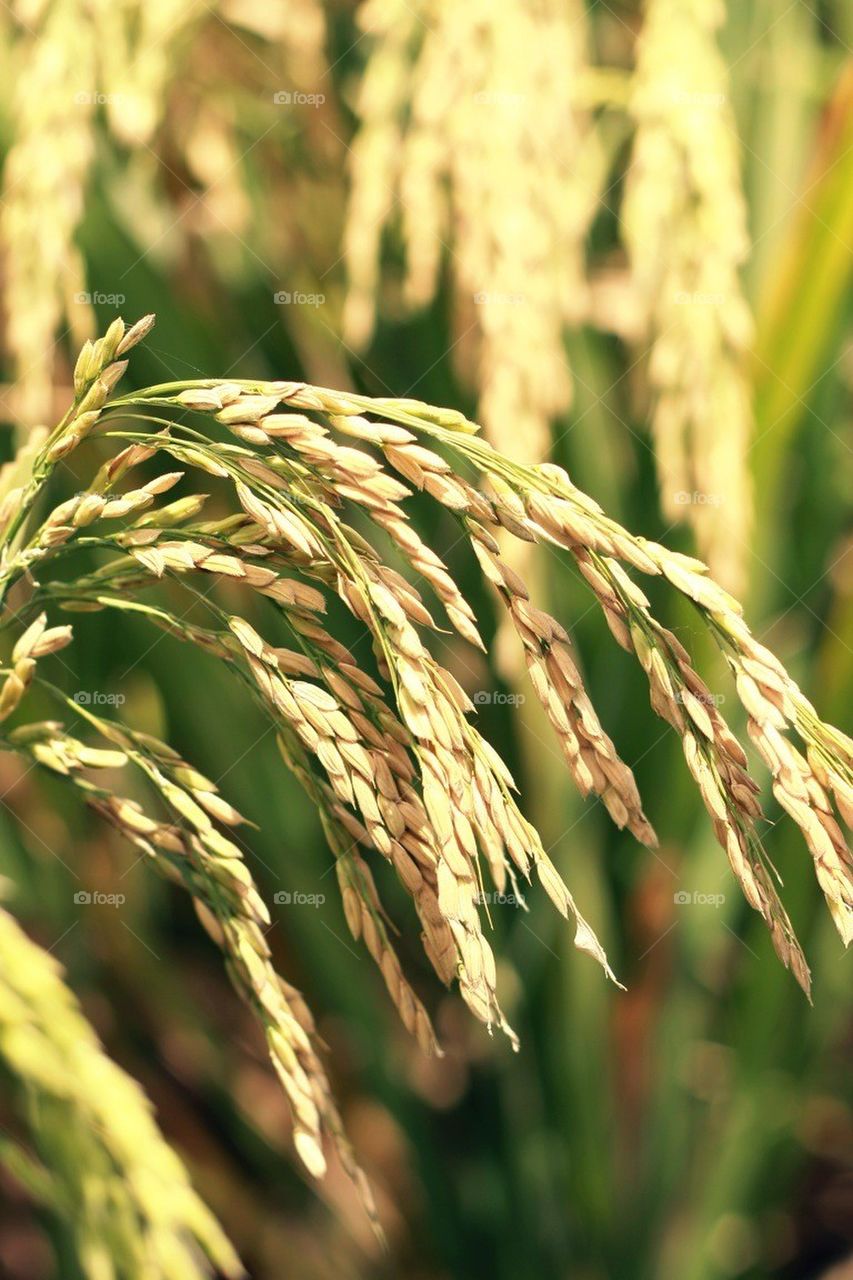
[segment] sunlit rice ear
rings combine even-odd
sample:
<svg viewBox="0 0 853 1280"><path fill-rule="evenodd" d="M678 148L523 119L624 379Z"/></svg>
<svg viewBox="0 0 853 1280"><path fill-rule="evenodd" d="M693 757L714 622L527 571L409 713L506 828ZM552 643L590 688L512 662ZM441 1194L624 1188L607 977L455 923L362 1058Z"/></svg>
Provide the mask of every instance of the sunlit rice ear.
<svg viewBox="0 0 853 1280"><path fill-rule="evenodd" d="M211 781L164 744L75 701L46 679L44 662L71 642L70 627L53 625L55 610L127 611L222 663L274 729L281 757L316 807L330 846L348 927L372 957L404 1024L426 1052L440 1052L424 1002L403 972L373 871L381 860L392 867L418 919L424 951L442 983L454 984L474 1016L519 1044L502 1007L498 967L489 937L488 893L536 879L572 927L574 945L617 979L600 943L523 809L508 767L475 725L477 701L432 651L445 614L463 639L482 651L479 621L447 565L409 522L414 490L442 508L509 617L536 692L580 792L598 796L617 825L649 845L656 842L634 779L588 697L566 627L537 606L494 535L547 544L573 559L617 643L635 657L648 682L651 704L680 737L688 770L745 897L766 923L777 952L808 993L809 973L759 835L761 812L747 757L685 647L657 618L635 575L655 576L689 600L731 667L758 754L771 773L774 796L802 829L838 930L849 942L853 912L853 863L831 805L847 823L853 810L853 744L822 721L777 659L754 640L734 599L713 581L703 563L629 533L555 465L524 465L495 450L461 414L411 400L377 399L298 383L193 379L121 394L114 369L153 323L149 316L128 330L119 320L77 360L74 403L57 427L0 475L0 489L17 496L0 536L0 592L29 577L27 602L2 622L14 635L0 693L0 719L25 710L35 686L105 741L89 745L52 720L6 727L0 744L61 777L193 899L200 921L221 950L230 979L258 1022L292 1112L294 1149L311 1176L322 1177L333 1151L352 1176L375 1223L373 1200L344 1135L312 1023L300 997L275 971L265 934L272 920L231 830L243 820ZM94 434L118 449L84 489L57 505L44 500L54 470ZM333 603L348 610L373 649L373 673L335 636ZM138 773L161 808L155 817L121 785L89 778L90 769ZM173 494L195 470L215 485L232 513L203 520L204 494ZM106 554L94 569L68 573L65 555L84 544ZM204 604L204 625L188 615L197 600ZM140 480L141 465L161 464L153 478Z"/></svg>
<svg viewBox="0 0 853 1280"><path fill-rule="evenodd" d="M245 1274L238 1258L214 1218L192 1188L184 1165L167 1143L154 1118L153 1107L136 1081L108 1058L62 977L57 961L28 938L5 909L0 909L0 1062L21 1091L21 1105L29 1131L29 1149L8 1137L4 1140L4 1162L37 1200L54 1198L64 1214L69 1234L81 1258L91 1258L110 1241L111 1274L139 1275L135 1262L141 1255L161 1275L178 1264L185 1280L202 1280L213 1272L235 1279Z"/></svg>

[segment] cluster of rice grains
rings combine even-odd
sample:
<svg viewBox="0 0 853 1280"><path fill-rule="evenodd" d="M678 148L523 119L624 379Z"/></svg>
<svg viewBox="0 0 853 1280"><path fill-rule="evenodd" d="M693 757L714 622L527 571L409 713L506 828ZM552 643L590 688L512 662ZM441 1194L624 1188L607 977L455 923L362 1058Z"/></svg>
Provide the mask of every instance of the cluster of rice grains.
<svg viewBox="0 0 853 1280"><path fill-rule="evenodd" d="M21 1084L33 1140L31 1153L4 1134L3 1159L37 1200L62 1213L71 1228L83 1274L105 1280L144 1280L155 1275L174 1280L202 1280L214 1266L218 1275L236 1277L243 1274L239 1261L212 1215L193 1190L183 1164L164 1139L141 1088L107 1057L76 1001L63 982L57 962L29 940L9 914L0 909L0 1064Z"/></svg>
<svg viewBox="0 0 853 1280"><path fill-rule="evenodd" d="M56 332L64 327L78 345L95 331L95 297L121 287L121 282L90 281L76 239L84 219L86 187L98 165L98 186L118 211L125 233L136 237L140 253L152 250L152 232L141 227L134 204L144 183L146 213L160 230L153 242L164 247L169 229L182 235L196 228L210 237L229 231L246 236L249 198L240 163L243 148L230 112L221 108L220 93L235 88L223 76L223 67L237 67L233 52L217 57L212 40L245 51L247 37L266 42L269 61L283 60L279 79L314 89L326 73L324 12L319 0L294 0L279 14L260 0L214 0L200 8L175 0L14 0L0 10L0 26L15 87L11 122L12 136L4 171L0 244L4 253L6 340L15 373L11 412L24 427L51 419ZM144 170L158 163L158 151L170 154L169 177L176 180L174 153L203 196L188 204L189 182L178 181L179 210L169 207L169 196ZM190 29L207 40L208 60L216 65L216 94L199 92L197 66L186 75L193 42L186 38ZM116 184L109 165L104 165L105 144L125 149ZM167 140L157 134L165 124L170 131ZM173 109L177 87L180 108Z"/></svg>
<svg viewBox="0 0 853 1280"><path fill-rule="evenodd" d="M85 189L96 154L101 113L117 143L146 150L165 109L171 51L190 16L187 6L175 0L15 0L1 17L16 76L13 118L14 133L5 168L0 239L4 248L7 343L16 368L14 416L26 426L50 419L55 337L63 321L78 343L94 331L94 310L76 237L83 218Z"/></svg>
<svg viewBox="0 0 853 1280"><path fill-rule="evenodd" d="M728 73L715 41L715 29L726 16L721 0L649 0L638 44L637 65L629 106L636 137L625 179L622 228L646 322L644 339L650 346L649 379L655 398L652 419L662 509L673 520L687 519L695 529L698 546L716 576L733 591L742 589L752 507L747 455L753 425L747 362L753 324L738 276L749 250L736 125L728 97Z"/></svg>
<svg viewBox="0 0 853 1280"><path fill-rule="evenodd" d="M408 400L374 400L292 382L191 381L116 395L124 355L151 327L147 319L126 332L121 320L80 355L75 401L62 423L29 454L0 477L3 590L26 573L32 585L25 607L2 625L30 626L18 641L2 702L20 701L29 682L42 680L34 660L69 641L68 628L47 628L43 614L65 609L126 609L226 662L274 725L283 759L317 805L336 864L347 922L375 960L404 1023L428 1052L437 1048L428 1015L402 973L370 867L386 858L412 900L426 953L443 983L454 981L475 1016L515 1038L499 1005L494 955L484 932L482 904L486 873L499 890L535 875L575 930L575 943L610 971L605 954L516 802L511 774L469 718L472 702L427 646L435 603L463 639L482 648L476 618L444 563L413 528L405 506L413 489L428 495L455 518L521 643L531 679L581 793L598 795L615 821L648 845L655 843L631 774L596 718L563 627L531 602L523 581L504 559L496 534L562 547L574 558L618 643L636 656L648 677L652 706L679 732L689 768L746 898L767 922L776 950L808 992L809 975L758 837L759 804L745 755L680 641L660 624L628 570L662 577L692 601L731 665L754 743L772 775L774 794L804 833L833 916L846 942L853 931L853 865L833 809L853 820L853 743L822 721L777 660L750 635L736 602L710 578L702 563L627 533L556 466L515 464L484 441L462 415ZM190 891L203 923L222 949L235 987L258 1016L293 1112L296 1149L311 1174L322 1175L330 1143L370 1199L347 1146L304 1003L273 970L263 932L270 918L228 829L241 819L209 782L166 747L86 708L76 708L109 746L88 748L53 721L12 730L2 742L68 779L160 869ZM121 447L85 490L35 522L32 509L53 467L95 430ZM243 617L205 593L208 627L149 594L166 577L190 594L223 578L248 590ZM105 763L140 772L160 798L161 818L89 780L87 771ZM373 644L375 678L326 627L323 614L334 596L354 615ZM203 520L203 494L158 501L180 478L200 469L232 500L233 514ZM45 572L81 542L107 553L97 570L76 578ZM133 485L134 468L161 457L168 465L157 479ZM384 561L382 546L412 571L406 578Z"/></svg>
<svg viewBox="0 0 853 1280"><path fill-rule="evenodd" d="M492 443L509 456L545 458L552 422L572 400L563 334L591 316L585 244L615 162L612 138L589 107L600 99L623 112L625 89L601 91L610 72L588 66L588 26L580 0L453 4L446 0L364 0L358 15L371 49L359 87L345 242L349 289L342 323L349 343L360 347L370 338L380 282L383 233L398 219L404 254L403 301L414 308L434 299L445 257L453 284L456 353L465 367L476 367L480 418ZM742 586L751 504L746 457L752 420L745 364L752 323L737 277L748 250L736 135L715 34L722 10L719 0L650 0L637 43L637 65L627 93L627 118L635 134L620 220L650 350L649 379L654 395L653 427L663 509L673 519L689 519L712 570L731 590ZM3 17L18 81L0 232L7 265L7 338L17 375L12 413L25 425L50 419L54 338L65 323L78 344L93 330L94 312L76 239L100 134L132 149L132 164L151 163L176 76L169 60L193 23L206 35L242 31L281 54L284 79L308 90L328 87L324 15L318 0L300 0L280 19L257 0L219 0L200 15L175 0L17 0ZM184 83L180 108L168 121L168 142L205 196L175 218L167 206L149 211L188 234L248 236L256 198L242 171L234 120ZM304 199L338 200L337 187L311 197L275 179L276 219ZM307 122L306 137L318 154L333 134ZM295 307L287 323L310 345L305 319ZM126 197L110 191L134 235L136 223ZM124 186L139 181L131 168Z"/></svg>
<svg viewBox="0 0 853 1280"><path fill-rule="evenodd" d="M584 243L607 169L599 139L580 101L578 81L586 60L587 29L582 5L572 0L545 0L534 6L511 0L499 6L480 0L461 5L447 0L367 0L358 16L373 45L356 102L360 125L352 150L352 187L345 243L350 285L344 320L348 341L361 346L373 330L383 226L391 221L398 201L406 261L404 294L407 305L423 306L435 296L444 249L448 254L459 313L459 351L471 350L461 339L474 328L478 338L479 415L491 439L503 451L541 459L548 451L551 419L569 406L571 384L563 348L563 329L578 322L586 308Z"/></svg>
<svg viewBox="0 0 853 1280"><path fill-rule="evenodd" d="M405 264L402 300L411 307L432 301L445 255L458 313L455 352L465 361L477 333L479 416L492 443L510 457L543 459L549 452L551 422L568 408L572 389L562 338L588 316L592 307L585 245L615 161L610 136L588 107L599 99L626 116L635 137L625 173L620 229L629 257L640 339L650 352L648 376L655 403L652 418L662 506L669 518L691 522L702 554L721 581L735 591L742 586L752 501L746 460L752 421L746 362L753 326L738 276L749 249L735 122L727 96L728 75L714 38L725 11L719 0L649 0L637 39L635 72L621 89L605 68L589 67L584 6L568 3L453 4L448 0L364 0L359 19L372 43L356 106L360 126L353 143L346 248L350 288L343 322L350 343L359 347L370 337L380 285L383 231L398 224Z"/></svg>

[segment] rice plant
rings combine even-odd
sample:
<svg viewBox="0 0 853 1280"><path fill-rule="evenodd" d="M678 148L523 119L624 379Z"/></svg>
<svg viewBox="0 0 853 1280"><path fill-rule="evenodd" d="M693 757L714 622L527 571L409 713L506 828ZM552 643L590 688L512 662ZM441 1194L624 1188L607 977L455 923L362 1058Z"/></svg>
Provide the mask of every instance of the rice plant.
<svg viewBox="0 0 853 1280"><path fill-rule="evenodd" d="M116 4L85 0L22 0L0 14L0 35L7 53L14 90L9 108L12 137L4 172L0 240L8 263L3 295L7 345L15 381L12 415L25 429L51 418L56 331L64 326L77 345L97 332L96 307L78 237L94 176L101 190L110 187L103 166L105 153L130 156L131 180L125 174L115 199L130 227L135 228L132 191L143 191L147 215L158 220L162 242L177 234L247 234L250 201L241 184L241 149L232 110L218 101L219 92L243 92L246 68L235 64L235 53L245 48L245 39L261 36L268 46L262 67L280 50L281 78L311 87L324 75L325 14L316 0L295 0L275 17L266 6L244 2L232 16L233 32L225 24L217 1L195 11L178 0L117 0ZM174 213L157 181L158 149L178 152L188 177L179 188L183 196L194 193L188 184L217 189L217 200ZM189 66L193 43L201 42L209 80ZM177 85L185 95L178 111L171 110ZM161 135L166 121L175 129L164 145ZM282 193L270 197L280 206Z"/></svg>
<svg viewBox="0 0 853 1280"><path fill-rule="evenodd" d="M186 1171L161 1134L151 1114L150 1104L137 1084L106 1057L77 1003L62 981L56 961L28 939L8 912L0 909L0 1057L4 1078L15 1083L32 1150L5 1135L0 1148L3 1161L40 1204L62 1216L71 1230L82 1271L88 1276L109 1277L155 1275L181 1280L199 1280L209 1273L208 1260L225 1276L241 1275L240 1263L214 1219L191 1188ZM107 765L109 752L89 754L89 764Z"/></svg>
<svg viewBox="0 0 853 1280"><path fill-rule="evenodd" d="M470 645L483 649L478 617L446 564L409 518L416 493L447 511L517 637L531 680L579 792L598 797L616 824L650 847L657 843L632 774L592 707L566 625L537 607L496 538L547 544L574 562L616 643L636 659L647 679L652 708L675 730L715 834L750 905L762 916L779 957L808 995L811 979L761 839L762 815L748 756L681 641L659 621L636 576L656 577L687 599L728 664L755 750L771 776L774 796L799 827L833 919L846 945L853 934L853 863L838 821L853 821L853 742L822 719L776 657L753 637L738 605L697 560L628 532L554 464L523 465L494 449L462 413L407 399L375 398L296 382L195 378L121 392L128 355L154 325L150 315L128 328L117 319L100 340L85 343L74 369L74 401L54 429L36 432L0 476L0 583L7 648L0 699L2 748L55 775L127 839L153 868L187 892L238 993L255 1016L292 1113L294 1151L311 1177L322 1178L335 1152L380 1232L370 1188L344 1131L313 1020L299 992L275 971L266 935L271 918L234 831L245 820L206 776L164 742L73 698L50 674L49 656L72 644L75 612L128 612L222 663L273 727L284 767L294 773L321 817L351 931L374 960L403 1022L425 1053L442 1053L427 1010L402 971L373 872L379 859L391 865L414 907L423 948L441 984L455 984L474 1017L519 1043L503 1011L483 900L488 880L500 891L535 878L573 928L575 945L618 982L603 949L525 814L507 765L475 727L472 699L429 646L448 626ZM146 1276L148 1214L157 1240L179 1257L193 1236L221 1259L229 1252L186 1189L167 1220L104 1198L103 1235L128 1232L126 1249L109 1251L103 1275ZM15 964L41 972L43 1000L70 1008L45 957L22 961L24 944L10 920L0 931L10 953L9 1014L0 1019L0 1056L11 1073L51 1091L35 1074L33 1052L19 1053L16 1026L47 1039L42 995L15 980ZM78 477L94 441L103 458L86 486L57 503L50 495L72 455ZM56 1101L82 1129L97 1125L87 1073L80 1071L75 1092ZM333 633L340 608L353 616L373 650L370 663L356 657ZM60 1164L57 1211L75 1214L75 1178L50 1140L43 1158ZM37 689L56 706L55 719L28 717L29 691ZM184 1187L180 1166L164 1164L160 1179ZM74 571L76 551L94 553L98 567ZM93 1134L92 1161L117 1157ZM83 1033L81 1052L100 1063L99 1050Z"/></svg>
<svg viewBox="0 0 853 1280"><path fill-rule="evenodd" d="M79 341L95 332L95 321L86 284L84 263L75 236L83 216L87 181L96 158L98 108L107 111L110 131L125 145L144 146L150 141L164 106L172 42L178 37L189 13L169 0L86 5L75 0L21 5L3 17L16 19L6 32L17 73L13 110L14 140L5 169L2 238L8 249L9 275L5 288L9 346L16 372L16 415L27 427L50 415L54 334L63 320Z"/></svg>
<svg viewBox="0 0 853 1280"><path fill-rule="evenodd" d="M630 75L617 66L594 65L589 12L579 3L455 5L448 0L365 0L358 14L372 51L360 87L345 246L350 280L343 327L349 341L362 348L373 330L378 299L395 293L391 270L383 270L383 229L398 229L405 260L401 294L409 308L424 307L436 297L444 258L453 283L458 347L464 359L475 346L480 418L490 439L501 451L522 458L548 456L552 429L572 402L572 379L563 339L586 323L625 331L647 368L655 403L651 417L662 510L673 521L690 521L701 553L724 586L740 591L745 581L744 551L751 527L751 495L746 460L753 427L747 360L753 325L738 276L749 250L738 141L728 94L728 73L715 39L725 13L717 0L652 0L645 8ZM625 184L618 220L629 268L620 272L618 256L597 274L588 251L592 228ZM597 300L607 273L621 278L609 308ZM627 133L632 135L630 159L620 171L619 150Z"/></svg>
<svg viewBox="0 0 853 1280"><path fill-rule="evenodd" d="M572 381L563 346L564 328L579 325L588 312L585 242L607 172L608 152L583 102L581 80L587 68L587 18L582 4L561 2L455 5L444 0L420 0L411 6L395 0L368 0L358 12L372 49L356 104L361 125L351 155L352 186L345 244L350 281L343 332L359 348L371 337L382 276L382 231L399 207L405 258L403 296L408 307L423 307L435 297L445 248L452 263L461 352L471 348L470 330L476 330L480 417L491 440L504 452L540 458L548 453L551 423L571 402Z"/></svg>
<svg viewBox="0 0 853 1280"><path fill-rule="evenodd" d="M636 130L622 214L623 233L645 314L646 338L650 339L649 376L656 396L652 420L662 508L672 520L690 519L701 551L722 583L737 591L744 586L746 549L752 526L752 499L747 461L753 423L747 360L754 328L738 274L749 253L746 203L741 189L739 144L729 97L729 75L713 36L725 13L715 0L699 0L684 4L655 0L649 4L640 41L630 107ZM722 493L726 493L726 518L722 520L718 509Z"/></svg>

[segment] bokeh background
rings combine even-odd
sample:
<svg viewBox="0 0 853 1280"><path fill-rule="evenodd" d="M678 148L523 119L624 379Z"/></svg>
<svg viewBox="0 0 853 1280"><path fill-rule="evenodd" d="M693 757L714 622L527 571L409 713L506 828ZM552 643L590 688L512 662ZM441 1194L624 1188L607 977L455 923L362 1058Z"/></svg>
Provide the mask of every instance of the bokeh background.
<svg viewBox="0 0 853 1280"><path fill-rule="evenodd" d="M3 448L64 408L76 346L115 317L157 312L157 327L127 374L138 385L201 374L295 378L462 407L518 457L553 459L632 530L705 555L742 594L757 635L777 651L825 717L849 729L853 672L853 563L850 552L853 206L853 11L844 0L784 0L500 3L222 0L24 0L0 13ZM628 988L619 993L578 952L544 895L492 907L507 1012L523 1041L518 1056L473 1021L455 994L437 990L414 931L399 938L399 955L434 1016L447 1056L428 1062L398 1024L379 977L347 934L318 820L277 756L273 737L212 662L124 618L81 618L69 690L112 699L135 726L162 734L210 776L259 829L243 837L255 876L275 906L271 941L279 969L306 994L318 1018L347 1125L376 1190L391 1248L382 1256L344 1178L310 1188L291 1162L287 1111L255 1031L185 901L62 792L8 758L0 759L0 865L10 906L60 962L112 1055L146 1086L162 1122L257 1280L375 1277L603 1280L853 1277L853 1139L850 966L822 902L802 839L769 799L767 840L815 976L810 1008L733 884L673 735L651 712L641 672L615 647L566 560L546 553L525 567L573 638L598 712L636 776L662 846L651 854L576 796L503 645L486 596L448 552L496 654L490 663L445 647L444 658L480 704L480 725L511 763L532 816ZM59 1228L4 1174L0 1183L0 1272L14 1280L75 1276ZM684 603L662 592L654 604L726 696L720 664ZM81 892L124 895L120 907L74 901ZM440 551L453 537L439 522L432 533Z"/></svg>

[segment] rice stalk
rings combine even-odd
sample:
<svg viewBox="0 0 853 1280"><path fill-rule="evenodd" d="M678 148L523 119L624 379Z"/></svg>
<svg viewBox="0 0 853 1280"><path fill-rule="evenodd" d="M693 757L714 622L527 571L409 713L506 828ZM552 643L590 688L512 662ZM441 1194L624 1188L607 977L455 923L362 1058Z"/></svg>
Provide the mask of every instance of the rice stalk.
<svg viewBox="0 0 853 1280"><path fill-rule="evenodd" d="M442 982L454 982L475 1016L516 1040L501 1008L495 963L482 908L487 878L499 889L535 875L564 916L574 921L575 943L613 976L602 948L516 801L512 775L471 721L472 700L428 647L437 623L418 587L430 592L462 638L481 647L476 617L442 562L410 525L407 504L414 488L450 512L518 637L533 684L581 793L598 795L616 823L650 845L655 841L633 778L589 702L565 628L534 605L495 536L554 545L571 555L617 642L637 659L648 679L652 707L680 734L687 766L746 899L763 916L778 954L808 993L809 973L761 840L761 811L747 756L682 643L658 621L633 574L659 576L691 601L731 667L757 753L770 772L774 796L802 830L836 925L849 943L853 913L853 863L834 810L848 826L853 815L853 743L819 716L776 658L753 638L734 599L710 577L703 563L627 532L553 464L523 465L498 452L463 415L411 400L377 399L294 382L193 379L118 395L124 357L152 326L149 316L127 331L120 321L81 353L75 373L75 401L59 425L2 476L1 591L27 579L24 603L0 622L18 635L6 681L46 683L34 663L70 637L67 628L46 628L45 610L128 610L224 663L274 725L282 757L317 805L335 862L347 923L377 964L404 1023L426 1050L437 1050L427 1011L402 974L371 870L377 857L392 864L419 920L424 950ZM84 769L98 765L59 725L20 727L6 741L68 779L160 868L190 891L239 991L259 1019L292 1108L298 1152L311 1173L322 1175L330 1145L368 1195L350 1154L303 1005L272 971L263 933L269 919L238 846L221 831L240 818L203 777L164 747L65 699L156 791L165 817L148 817L134 802L90 782ZM118 449L83 490L56 508L44 501L52 471L92 434ZM323 618L334 598L350 611L373 646L374 672L365 671ZM204 520L204 494L171 495L174 486L199 470L229 503L233 514ZM67 572L68 558L79 546L97 551L100 564L86 574ZM160 590L163 581L207 614L204 625ZM390 539L414 574L405 578L382 559ZM133 471L142 464L162 464L154 480L136 481ZM208 591L214 579L229 584L228 603ZM234 591L245 592L246 607L235 612Z"/></svg>

